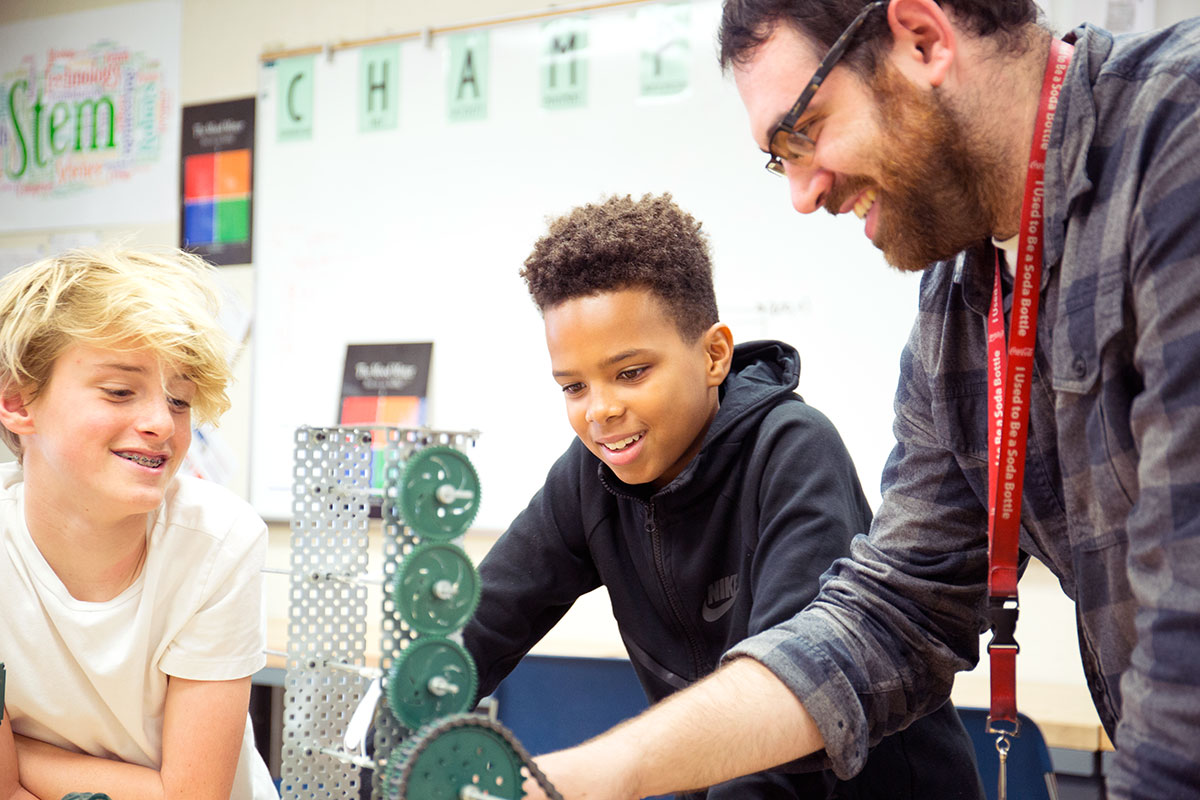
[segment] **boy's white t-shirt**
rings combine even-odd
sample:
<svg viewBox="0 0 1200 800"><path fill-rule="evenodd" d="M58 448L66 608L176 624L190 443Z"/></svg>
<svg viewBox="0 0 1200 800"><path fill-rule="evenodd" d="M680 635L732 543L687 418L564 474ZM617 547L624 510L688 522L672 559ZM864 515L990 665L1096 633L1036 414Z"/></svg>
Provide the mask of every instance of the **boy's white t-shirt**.
<svg viewBox="0 0 1200 800"><path fill-rule="evenodd" d="M154 768L161 765L163 713L168 676L197 680L226 680L249 677L266 663L261 569L264 565L267 539L266 526L250 506L222 487L193 477L177 476L148 525L149 544L141 576L121 594L106 602L82 602L72 597L37 549L25 525L22 472L18 463L0 464L0 654L7 670L6 708L15 732L68 749ZM231 799L263 800L278 797L269 773L257 750L248 718ZM104 787L79 786L78 791L105 791Z"/></svg>

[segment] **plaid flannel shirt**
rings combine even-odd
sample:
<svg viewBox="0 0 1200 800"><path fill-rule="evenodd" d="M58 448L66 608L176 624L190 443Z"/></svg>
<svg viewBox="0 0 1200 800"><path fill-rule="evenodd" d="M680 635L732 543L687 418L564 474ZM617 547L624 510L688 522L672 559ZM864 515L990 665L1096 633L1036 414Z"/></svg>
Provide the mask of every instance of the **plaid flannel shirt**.
<svg viewBox="0 0 1200 800"><path fill-rule="evenodd" d="M1071 33L1076 47L1052 133L1046 168L1045 252L1022 512L1021 549L1046 563L1076 603L1083 663L1098 712L1119 751L1107 784L1113 798L1200 797L1200 19L1160 31L1117 39L1090 26ZM842 776L858 770L870 744L942 703L957 673L977 663L979 633L986 628L988 375L986 336L995 254L989 242L930 268L923 277L917 319L902 357L894 429L898 441L883 474L883 501L870 532L824 575L820 596L801 615L730 650L761 660L793 689L819 724L831 765ZM1025 608L1024 624L1036 624L1037 609Z"/></svg>

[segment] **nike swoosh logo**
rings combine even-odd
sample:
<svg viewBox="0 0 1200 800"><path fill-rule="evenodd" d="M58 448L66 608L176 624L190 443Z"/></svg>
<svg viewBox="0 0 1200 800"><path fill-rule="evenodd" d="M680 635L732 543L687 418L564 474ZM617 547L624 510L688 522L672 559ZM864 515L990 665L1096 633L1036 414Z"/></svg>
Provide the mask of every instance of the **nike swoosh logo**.
<svg viewBox="0 0 1200 800"><path fill-rule="evenodd" d="M728 611L736 598L736 595L728 598L715 606L710 606L706 604L702 607L702 617L707 622L715 622L725 615Z"/></svg>

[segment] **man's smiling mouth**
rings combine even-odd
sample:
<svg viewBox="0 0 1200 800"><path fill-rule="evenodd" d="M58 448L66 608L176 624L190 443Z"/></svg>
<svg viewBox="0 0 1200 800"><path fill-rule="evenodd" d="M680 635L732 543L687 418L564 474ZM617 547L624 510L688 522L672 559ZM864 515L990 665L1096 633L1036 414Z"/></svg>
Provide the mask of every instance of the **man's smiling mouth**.
<svg viewBox="0 0 1200 800"><path fill-rule="evenodd" d="M858 199L853 208L854 213L859 219L863 219L874 204L877 194L876 189L870 188Z"/></svg>

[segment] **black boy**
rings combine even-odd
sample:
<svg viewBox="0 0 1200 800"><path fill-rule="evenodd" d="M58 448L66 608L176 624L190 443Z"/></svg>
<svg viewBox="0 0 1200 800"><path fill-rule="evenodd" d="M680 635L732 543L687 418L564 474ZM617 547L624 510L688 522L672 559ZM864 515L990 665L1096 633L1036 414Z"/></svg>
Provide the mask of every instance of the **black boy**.
<svg viewBox="0 0 1200 800"><path fill-rule="evenodd" d="M799 353L782 342L764 341L733 345L731 330L718 319L709 254L699 224L664 195L636 200L621 196L580 207L551 223L521 272L543 317L554 377L564 393L568 417L578 437L552 468L544 486L482 561L483 601L463 636L479 668L481 693L491 692L580 595L604 584L634 669L652 703L715 671L723 653L738 642L794 615L817 593L819 575L847 551L852 536L869 528L871 516L850 457L832 423L797 396ZM981 798L971 744L950 703L874 748L864 772L850 782L837 782L831 772L774 772L748 776L707 790L707 798Z"/></svg>

